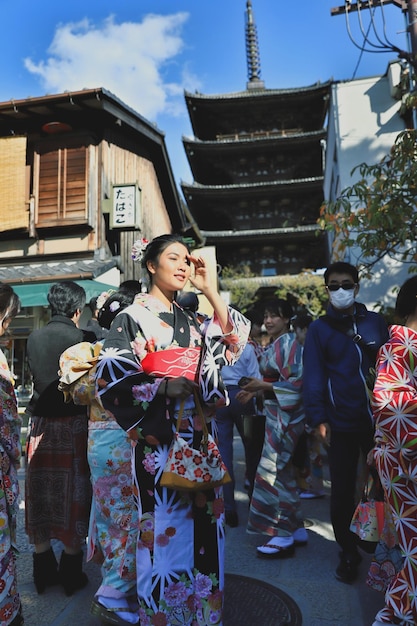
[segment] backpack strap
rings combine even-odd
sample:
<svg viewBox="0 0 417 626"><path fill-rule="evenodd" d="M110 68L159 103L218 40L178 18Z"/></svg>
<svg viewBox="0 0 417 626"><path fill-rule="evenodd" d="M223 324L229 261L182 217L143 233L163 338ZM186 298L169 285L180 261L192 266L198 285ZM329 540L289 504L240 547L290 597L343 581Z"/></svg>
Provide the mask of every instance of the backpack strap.
<svg viewBox="0 0 417 626"><path fill-rule="evenodd" d="M349 325L343 321L326 314L320 317L321 321L322 320L334 329L346 335L351 338L353 342L357 344L361 349L368 357L371 361L372 364L375 364L376 360L377 349L367 344L364 338L358 333Z"/></svg>

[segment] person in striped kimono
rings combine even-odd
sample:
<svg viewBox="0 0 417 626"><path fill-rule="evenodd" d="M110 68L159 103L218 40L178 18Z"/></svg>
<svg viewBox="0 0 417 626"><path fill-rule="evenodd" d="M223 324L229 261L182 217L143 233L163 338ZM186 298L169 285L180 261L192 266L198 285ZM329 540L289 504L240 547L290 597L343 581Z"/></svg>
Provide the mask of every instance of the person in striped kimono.
<svg viewBox="0 0 417 626"><path fill-rule="evenodd" d="M238 395L241 401L245 400L249 394L263 392L264 400L264 412L266 417L264 445L257 471L250 507L247 530L250 533L259 533L269 538L267 542L257 548L257 556L261 558L285 558L293 555L295 546L306 544L308 537L304 527L292 458L298 440L304 429L304 412L302 400L302 347L298 341L294 332L290 332L290 321L293 315L292 306L283 299L275 298L265 302L264 317L264 324L271 341L260 356L259 363L262 379L251 378Z"/></svg>

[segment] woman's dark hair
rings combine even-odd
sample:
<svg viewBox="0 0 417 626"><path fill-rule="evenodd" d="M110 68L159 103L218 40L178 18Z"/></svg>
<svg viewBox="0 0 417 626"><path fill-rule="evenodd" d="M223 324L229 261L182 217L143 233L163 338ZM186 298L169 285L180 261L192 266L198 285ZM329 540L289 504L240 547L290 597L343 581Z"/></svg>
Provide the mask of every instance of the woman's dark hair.
<svg viewBox="0 0 417 626"><path fill-rule="evenodd" d="M264 312L269 312L289 320L293 317L293 308L289 302L281 298L270 298L264 301Z"/></svg>
<svg viewBox="0 0 417 626"><path fill-rule="evenodd" d="M118 313L128 306L133 303L136 293L126 293L118 291L109 296L101 308L98 313L98 322L101 327L108 329L110 328L112 322Z"/></svg>
<svg viewBox="0 0 417 626"><path fill-rule="evenodd" d="M182 291L177 294L176 301L179 306L185 310L189 310L195 313L198 311L199 305L199 300L197 295L195 292L187 291Z"/></svg>
<svg viewBox="0 0 417 626"><path fill-rule="evenodd" d="M395 309L398 316L403 319L407 317L411 314L415 312L417 305L417 276L413 276L413 277L407 280L401 287L397 296Z"/></svg>
<svg viewBox="0 0 417 626"><path fill-rule="evenodd" d="M169 246L174 243L180 243L185 246L188 252L190 252L189 246L184 241L181 235L175 234L166 234L154 238L147 246L145 250L141 264L143 268L147 271L149 279L152 283L152 276L147 267L147 263L150 261L154 263L158 263L159 258L163 251Z"/></svg>
<svg viewBox="0 0 417 626"><path fill-rule="evenodd" d="M302 330L309 327L313 320L312 316L308 314L304 313L302 314L298 314L292 321L292 325L294 329L299 328Z"/></svg>
<svg viewBox="0 0 417 626"><path fill-rule="evenodd" d="M140 281L136 280L126 280L120 284L118 289L118 293L126 294L127 295L131 295L133 299L135 295L141 292L142 287Z"/></svg>
<svg viewBox="0 0 417 626"><path fill-rule="evenodd" d="M84 289L79 285L72 281L64 281L53 284L49 290L47 297L51 310L52 315L61 315L71 319L78 309L82 311L86 302L86 294Z"/></svg>
<svg viewBox="0 0 417 626"><path fill-rule="evenodd" d="M15 317L19 313L20 309L20 300L19 298L10 285L4 283L0 283L0 314L2 317L2 324L7 320Z"/></svg>

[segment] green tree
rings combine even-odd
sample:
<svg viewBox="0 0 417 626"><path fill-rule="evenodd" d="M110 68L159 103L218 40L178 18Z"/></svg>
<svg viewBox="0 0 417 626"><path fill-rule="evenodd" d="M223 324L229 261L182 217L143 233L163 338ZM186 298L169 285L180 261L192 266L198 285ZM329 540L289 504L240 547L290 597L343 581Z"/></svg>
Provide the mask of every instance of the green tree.
<svg viewBox="0 0 417 626"><path fill-rule="evenodd" d="M371 275L373 266L384 257L388 256L410 264L410 271L415 270L417 262L417 217L416 206L417 184L417 130L406 130L399 134L390 152L376 165L359 164L351 173L359 172L360 178L355 184L344 189L336 201L322 204L319 222L320 228L334 232L338 250L342 253L346 248L356 245L362 250L360 261L364 274Z"/></svg>
<svg viewBox="0 0 417 626"><path fill-rule="evenodd" d="M323 277L312 272L306 271L296 275L285 275L277 276L268 280L268 290L278 297L288 299L297 311L304 310L315 318L322 314L327 301L327 295L325 290ZM230 292L231 296L231 303L236 306L244 313L251 309L260 299L259 293L262 287L262 281L258 279L247 269L237 271L233 268L226 267L222 269L221 288Z"/></svg>

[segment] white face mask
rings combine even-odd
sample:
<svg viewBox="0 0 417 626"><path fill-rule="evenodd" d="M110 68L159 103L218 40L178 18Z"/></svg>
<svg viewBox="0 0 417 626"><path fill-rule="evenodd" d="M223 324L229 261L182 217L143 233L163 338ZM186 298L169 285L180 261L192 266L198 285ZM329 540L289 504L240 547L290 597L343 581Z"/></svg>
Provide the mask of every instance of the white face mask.
<svg viewBox="0 0 417 626"><path fill-rule="evenodd" d="M329 292L329 296L331 304L337 309L346 309L350 307L354 304L355 300L355 289L347 290L340 288L337 291Z"/></svg>

